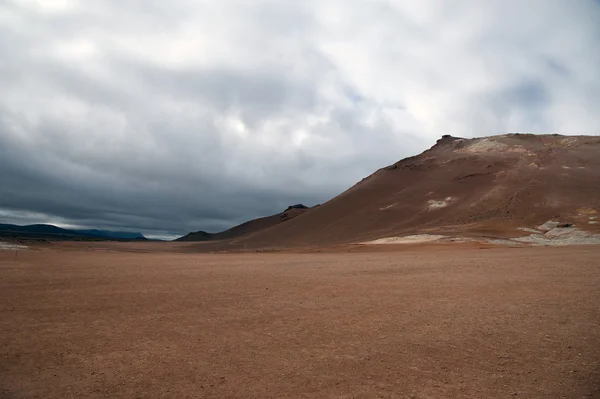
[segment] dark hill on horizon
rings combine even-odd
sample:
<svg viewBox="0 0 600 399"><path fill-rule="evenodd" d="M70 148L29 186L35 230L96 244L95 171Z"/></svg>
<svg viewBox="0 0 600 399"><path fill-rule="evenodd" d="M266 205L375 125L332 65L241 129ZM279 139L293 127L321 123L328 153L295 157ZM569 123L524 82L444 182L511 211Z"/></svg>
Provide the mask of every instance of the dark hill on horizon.
<svg viewBox="0 0 600 399"><path fill-rule="evenodd" d="M262 228L234 235L235 239L226 235L220 236L217 243L198 244L197 250L259 249L273 249L322 246L361 242L392 236L420 234L449 234L466 236L513 237L518 228L531 228L552 219L576 225L584 230L599 231L599 226L595 220L600 207L600 137L520 134L505 135L468 139L444 136L430 149L381 169L331 200L285 223L271 223Z"/></svg>
<svg viewBox="0 0 600 399"><path fill-rule="evenodd" d="M0 237L21 238L46 239L55 240L146 240L142 233L134 232L120 232L92 229L85 230L65 229L53 225L45 224L37 224L22 226L11 224L0 224Z"/></svg>
<svg viewBox="0 0 600 399"><path fill-rule="evenodd" d="M93 229L78 229L72 231L88 236L110 239L125 240L145 240L146 238L142 233L138 232L133 232L113 231Z"/></svg>

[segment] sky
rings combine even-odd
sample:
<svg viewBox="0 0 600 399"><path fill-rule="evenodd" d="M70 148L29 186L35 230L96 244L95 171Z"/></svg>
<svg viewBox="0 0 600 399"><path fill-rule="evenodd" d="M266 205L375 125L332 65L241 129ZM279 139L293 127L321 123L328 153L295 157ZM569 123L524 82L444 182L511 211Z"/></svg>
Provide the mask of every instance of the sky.
<svg viewBox="0 0 600 399"><path fill-rule="evenodd" d="M68 227L89 227L142 232L149 237L172 237L199 230L215 232L256 217L277 213L293 204L313 205L327 201L379 168L424 151L444 134L462 137L486 136L510 132L600 134L600 2L592 0L302 0L0 0L0 223L51 223Z"/></svg>

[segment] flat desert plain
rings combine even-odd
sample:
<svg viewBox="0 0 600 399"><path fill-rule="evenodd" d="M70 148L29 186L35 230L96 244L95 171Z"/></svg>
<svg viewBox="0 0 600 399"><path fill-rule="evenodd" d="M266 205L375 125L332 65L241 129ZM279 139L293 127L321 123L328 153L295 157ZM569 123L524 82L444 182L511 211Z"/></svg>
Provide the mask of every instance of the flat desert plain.
<svg viewBox="0 0 600 399"><path fill-rule="evenodd" d="M484 398L571 398L600 397L600 246L538 248L513 248L447 245L351 247L301 253L200 254L187 252L187 246L169 243L131 244L87 243L60 243L22 251L0 251L0 398Z"/></svg>

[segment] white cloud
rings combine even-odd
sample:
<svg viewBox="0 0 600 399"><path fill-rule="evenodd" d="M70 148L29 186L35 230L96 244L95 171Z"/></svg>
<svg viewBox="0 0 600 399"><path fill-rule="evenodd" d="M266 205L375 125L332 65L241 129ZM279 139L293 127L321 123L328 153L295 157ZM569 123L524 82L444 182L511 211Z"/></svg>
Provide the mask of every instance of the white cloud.
<svg viewBox="0 0 600 399"><path fill-rule="evenodd" d="M48 13L55 13L66 12L72 10L80 2L77 0L15 0L16 4L29 8L30 8L34 11Z"/></svg>

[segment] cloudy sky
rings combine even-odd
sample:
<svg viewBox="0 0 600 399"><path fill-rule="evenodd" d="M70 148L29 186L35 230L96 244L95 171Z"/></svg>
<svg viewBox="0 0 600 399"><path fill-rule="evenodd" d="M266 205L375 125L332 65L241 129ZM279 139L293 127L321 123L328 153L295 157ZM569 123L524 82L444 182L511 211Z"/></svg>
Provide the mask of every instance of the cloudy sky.
<svg viewBox="0 0 600 399"><path fill-rule="evenodd" d="M513 132L600 134L600 2L591 0L302 0L0 0L0 222L23 224L41 222L63 225L141 231L149 236L170 236L198 230L217 231L251 218L273 214L296 202L311 205L326 201L376 169L427 149L443 134L467 137Z"/></svg>

